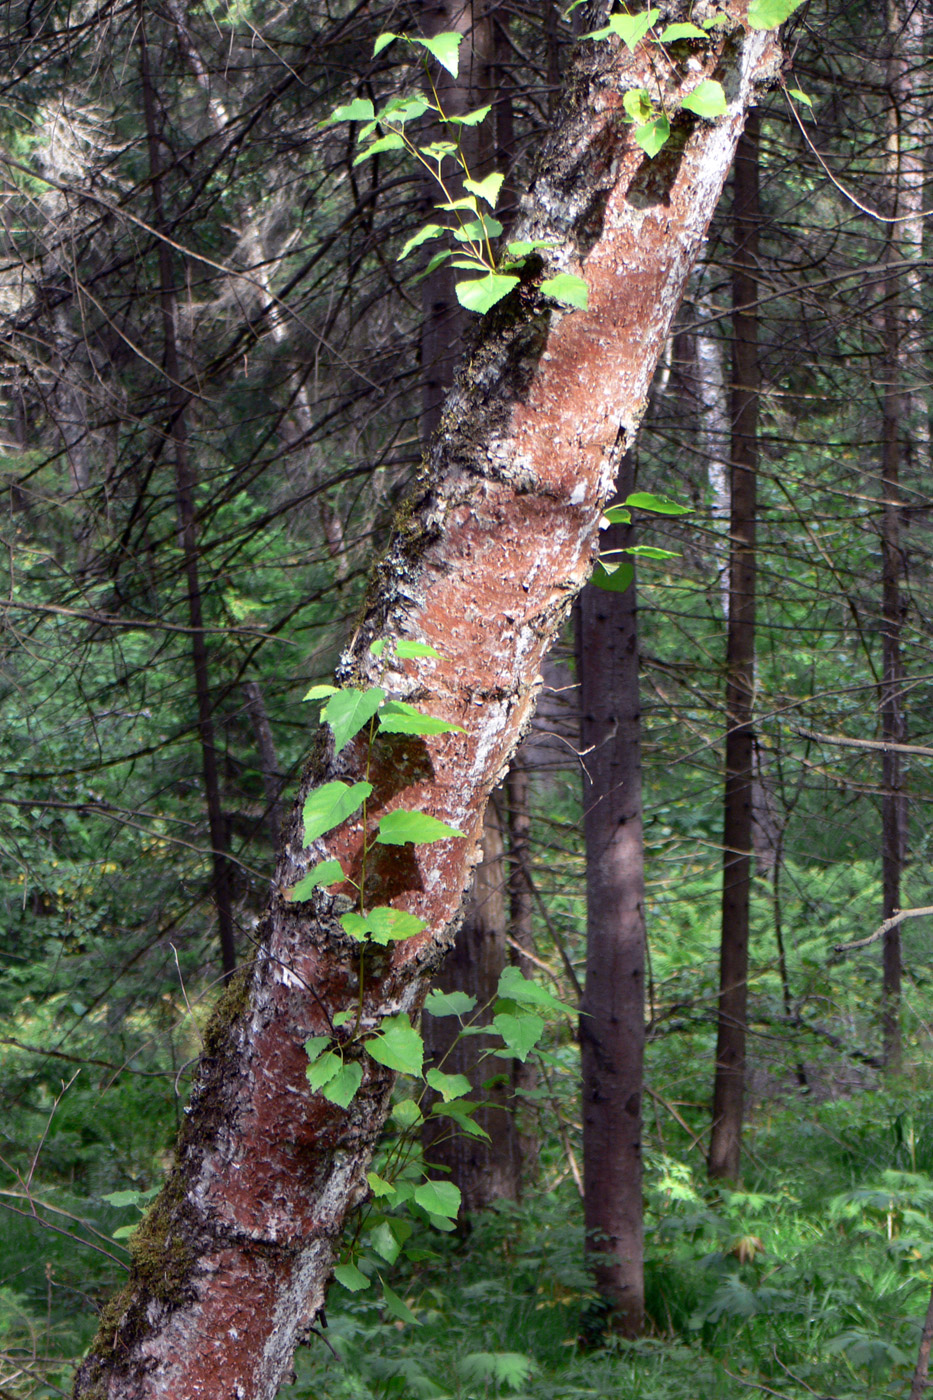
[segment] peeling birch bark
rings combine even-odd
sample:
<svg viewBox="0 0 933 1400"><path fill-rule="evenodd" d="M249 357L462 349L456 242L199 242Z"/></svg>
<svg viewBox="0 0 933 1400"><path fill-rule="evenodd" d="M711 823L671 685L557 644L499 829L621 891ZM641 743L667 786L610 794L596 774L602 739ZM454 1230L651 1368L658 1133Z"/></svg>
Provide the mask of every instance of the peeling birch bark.
<svg viewBox="0 0 933 1400"><path fill-rule="evenodd" d="M467 733L380 741L374 752L369 822L394 807L418 808L464 830L469 838L420 847L375 847L372 898L398 904L428 921L425 933L372 955L365 970L364 1023L376 1027L385 1015L419 1011L431 975L454 938L461 899L478 855L485 806L532 716L543 659L596 557L599 516L612 487L618 456L634 435L657 359L721 191L754 89L774 78L780 57L776 35L744 30L745 4L735 1L730 26L713 29L708 43L676 47L662 66L655 52L585 44L570 74L565 102L542 154L514 236L552 241L545 270L583 272L591 289L588 311L557 309L538 294L532 275L478 325L425 464L376 575L362 621L340 664L342 681L374 684L464 726ZM134 1265L128 1288L108 1305L75 1387L78 1400L270 1400L290 1371L293 1349L319 1315L346 1214L366 1196L365 1171L387 1113L391 1075L362 1052L363 1086L346 1112L309 1092L303 1041L332 1031L332 1017L358 999L358 951L337 922L342 900L318 891L313 902L293 905L284 892L325 855L358 869L362 832L357 818L303 850L300 808L307 791L325 780L361 776L365 747L356 739L337 758L319 737L289 820L255 962L236 977L216 1012L169 1180L132 1241ZM635 144L621 104L626 88L664 85L668 110L702 80L713 76L724 84L729 110L713 123L677 111L670 143L652 163ZM443 657L390 663L371 657L371 641L400 635L431 643Z"/></svg>

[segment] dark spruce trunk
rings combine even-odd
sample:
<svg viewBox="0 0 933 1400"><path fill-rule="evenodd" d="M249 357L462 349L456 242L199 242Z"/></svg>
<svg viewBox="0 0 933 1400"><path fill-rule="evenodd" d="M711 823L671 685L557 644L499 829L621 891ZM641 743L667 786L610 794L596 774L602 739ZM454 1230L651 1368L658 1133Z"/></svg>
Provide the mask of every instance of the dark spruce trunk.
<svg viewBox="0 0 933 1400"><path fill-rule="evenodd" d="M753 709L755 657L756 534L759 388L757 285L759 206L759 125L757 113L751 111L736 153L733 194L734 266L732 282L733 308L733 353L729 599L726 674L726 712L722 919L716 1062L708 1169L710 1177L735 1181L739 1178L744 1105L750 896L752 879L754 758Z"/></svg>

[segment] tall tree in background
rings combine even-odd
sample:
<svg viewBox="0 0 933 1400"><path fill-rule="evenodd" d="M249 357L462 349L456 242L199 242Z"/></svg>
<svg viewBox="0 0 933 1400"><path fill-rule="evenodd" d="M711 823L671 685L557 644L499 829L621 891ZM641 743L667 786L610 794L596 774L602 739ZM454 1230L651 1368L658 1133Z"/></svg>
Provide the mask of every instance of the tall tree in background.
<svg viewBox="0 0 933 1400"><path fill-rule="evenodd" d="M543 150L517 234L543 243L545 268L581 268L589 285L589 309L569 312L549 306L531 280L483 323L400 529L395 535L343 664L343 677L366 683L383 675L369 644L408 636L436 646L439 658L395 664L393 684L466 732L429 738L402 762L373 760L359 736L338 756L319 749L301 784L300 802L325 779L372 782L371 821L401 804L457 825L468 837L409 850L387 847L373 879L383 900L397 899L426 921L426 932L393 947L363 986L328 897L296 904L283 897L316 857L342 858L353 869L363 838L358 825L344 824L304 854L299 807L290 820L255 958L218 1008L169 1181L133 1239L134 1271L126 1290L112 1304L76 1382L76 1397L151 1397L222 1393L270 1400L289 1368L296 1339L320 1313L344 1216L365 1191L365 1169L387 1113L391 1075L364 1053L362 1085L348 1113L309 1090L304 1045L309 1036L330 1035L335 1014L352 1012L375 1030L387 1015L418 1011L439 958L447 947L478 843L485 805L533 709L543 656L589 571L618 456L635 431L658 356L721 191L755 88L773 78L780 51L775 34L746 29L740 6L726 36L717 29L688 67L668 73L665 99L672 107L715 73L728 94L727 111L712 121L679 113L677 142L650 163L621 116L623 92L655 83L655 59L649 45L583 47L571 74L564 110Z"/></svg>
<svg viewBox="0 0 933 1400"><path fill-rule="evenodd" d="M586 853L587 945L586 979L580 1019L582 1094L584 1205L587 1250L598 1293L608 1309L610 1324L628 1337L640 1335L644 1319L642 1162L642 1112L645 1029L645 933L639 677L635 567L622 562L621 570L633 573L629 586L621 594L591 585L584 589L579 604L577 648L580 688L584 826ZM632 526L612 524L603 537L607 552L634 544ZM619 495L625 500L633 486L632 452L628 452L619 475Z"/></svg>
<svg viewBox="0 0 933 1400"><path fill-rule="evenodd" d="M722 928L715 1078L708 1168L711 1177L738 1180L744 1105L750 909L753 833L756 546L759 385L758 335L759 121L757 112L751 112L736 152L732 218L734 235L732 392L731 396L730 545L726 685L725 788L724 794Z"/></svg>

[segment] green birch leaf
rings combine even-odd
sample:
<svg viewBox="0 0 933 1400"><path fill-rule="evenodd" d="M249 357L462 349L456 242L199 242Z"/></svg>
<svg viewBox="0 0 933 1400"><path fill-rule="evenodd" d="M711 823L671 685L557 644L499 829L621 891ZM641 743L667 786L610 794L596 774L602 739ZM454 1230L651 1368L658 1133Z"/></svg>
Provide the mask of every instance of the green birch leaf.
<svg viewBox="0 0 933 1400"><path fill-rule="evenodd" d="M370 1279L354 1264L337 1265L334 1269L334 1277L343 1287L352 1292L362 1291L370 1286Z"/></svg>
<svg viewBox="0 0 933 1400"><path fill-rule="evenodd" d="M402 261L416 248L428 241L438 237L446 232L445 228L436 224L430 223L424 226L407 240L398 256L396 261Z"/></svg>
<svg viewBox="0 0 933 1400"><path fill-rule="evenodd" d="M389 1069L419 1078L422 1073L424 1047L420 1034L412 1026L407 1014L403 1013L398 1016L385 1020L378 1035L365 1042L365 1047L372 1058Z"/></svg>
<svg viewBox="0 0 933 1400"><path fill-rule="evenodd" d="M376 841L381 844L400 845L408 843L421 844L430 844L439 840L456 837L463 838L464 833L425 813L415 812L399 809L386 814L380 820Z"/></svg>
<svg viewBox="0 0 933 1400"><path fill-rule="evenodd" d="M654 120L636 129L634 136L635 141L645 152L652 160L666 144L670 136L670 124L666 115L661 114Z"/></svg>
<svg viewBox="0 0 933 1400"><path fill-rule="evenodd" d="M591 577L591 583L598 587L607 591L624 592L632 582L634 575L634 567L630 564L625 564L605 566L602 562L598 562Z"/></svg>
<svg viewBox="0 0 933 1400"><path fill-rule="evenodd" d="M635 492L626 497L625 506L648 510L659 514L675 516L691 513L692 508L681 505L667 498L646 492Z"/></svg>
<svg viewBox="0 0 933 1400"><path fill-rule="evenodd" d="M427 1181L415 1188L414 1199L416 1203L431 1214L447 1218L456 1219L461 1205L461 1192L455 1184L447 1181Z"/></svg>
<svg viewBox="0 0 933 1400"><path fill-rule="evenodd" d="M485 201L490 208L494 208L505 177L502 173L494 172L480 181L476 181L469 179L464 180L464 188Z"/></svg>
<svg viewBox="0 0 933 1400"><path fill-rule="evenodd" d="M659 560L680 557L679 552L647 545L636 545L626 548L623 552L631 555Z"/></svg>
<svg viewBox="0 0 933 1400"><path fill-rule="evenodd" d="M320 1055L331 1043L330 1038L326 1036L318 1036L307 1039L304 1047L310 1061L315 1061Z"/></svg>
<svg viewBox="0 0 933 1400"><path fill-rule="evenodd" d="M411 279L412 285L416 285L430 275L439 266L452 257L452 250L444 250L432 256L424 270Z"/></svg>
<svg viewBox="0 0 933 1400"><path fill-rule="evenodd" d="M669 24L660 35L660 42L665 44L677 42L684 39L695 38L706 38L706 32L693 23L684 22Z"/></svg>
<svg viewBox="0 0 933 1400"><path fill-rule="evenodd" d="M396 1188L392 1183L386 1180L373 1171L367 1171L367 1180L374 1196L378 1198L391 1197L396 1194Z"/></svg>
<svg viewBox="0 0 933 1400"><path fill-rule="evenodd" d="M436 1068L432 1068L427 1071L426 1080L429 1086L441 1094L445 1103L471 1093L472 1086L468 1077L463 1074L448 1074Z"/></svg>
<svg viewBox="0 0 933 1400"><path fill-rule="evenodd" d="M424 1004L424 1009L434 1016L438 1017L452 1015L462 1016L473 1010L477 1003L477 999L461 991L444 992L439 990L432 990L428 995Z"/></svg>
<svg viewBox="0 0 933 1400"><path fill-rule="evenodd" d="M382 654L387 644L386 639L382 638L383 639L378 639L371 644L369 650L372 655L378 657Z"/></svg>
<svg viewBox="0 0 933 1400"><path fill-rule="evenodd" d="M771 29L776 28L786 21L793 12L802 4L804 0L752 0L748 10L748 21L751 27L757 29Z"/></svg>
<svg viewBox="0 0 933 1400"><path fill-rule="evenodd" d="M801 102L812 109L813 103L811 98L798 88L791 88L787 90L791 97Z"/></svg>
<svg viewBox="0 0 933 1400"><path fill-rule="evenodd" d="M727 105L724 90L721 84L715 80L703 79L694 90L683 99L681 104L684 109L689 110L706 119L715 119L727 111Z"/></svg>
<svg viewBox="0 0 933 1400"><path fill-rule="evenodd" d="M418 118L426 111L433 108L433 104L422 94L409 94L411 95L393 98L377 113L376 120L381 124L390 124L394 126L400 126Z"/></svg>
<svg viewBox="0 0 933 1400"><path fill-rule="evenodd" d="M432 1116L450 1118L462 1132L471 1137L481 1140L491 1140L488 1132L472 1120L471 1115L478 1105L468 1103L462 1100L453 1100L449 1104L439 1103L434 1104L431 1111Z"/></svg>
<svg viewBox="0 0 933 1400"><path fill-rule="evenodd" d="M434 647L429 644L408 639L401 639L396 642L395 648L396 654L400 659L407 659L425 657L440 659L441 655Z"/></svg>
<svg viewBox="0 0 933 1400"><path fill-rule="evenodd" d="M488 215L484 215L481 219L467 223L454 230L453 235L458 242L479 242L484 241L488 238L496 238L503 232L503 226L499 221Z"/></svg>
<svg viewBox="0 0 933 1400"><path fill-rule="evenodd" d="M459 53L459 47L464 37L462 33L448 31L429 38L415 37L412 42L424 48L454 77L458 77Z"/></svg>
<svg viewBox="0 0 933 1400"><path fill-rule="evenodd" d="M640 126L650 121L654 110L653 104L646 89L630 89L623 94L623 107L633 122Z"/></svg>
<svg viewBox="0 0 933 1400"><path fill-rule="evenodd" d="M343 1066L343 1062L340 1055L332 1051L327 1051L319 1055L314 1062L309 1064L306 1071L308 1081L313 1091L318 1092L337 1075Z"/></svg>
<svg viewBox="0 0 933 1400"><path fill-rule="evenodd" d="M390 150L403 149L405 144L402 136L396 133L389 133L375 141L355 157L353 164L355 166L381 152Z"/></svg>
<svg viewBox="0 0 933 1400"><path fill-rule="evenodd" d="M383 1220L378 1226L369 1232L369 1239L374 1250L389 1264L395 1263L401 1251L401 1245L396 1239L387 1221Z"/></svg>
<svg viewBox="0 0 933 1400"><path fill-rule="evenodd" d="M561 273L552 278L546 279L540 284L539 290L544 294L563 304L580 309L588 309L588 286L584 279L573 274Z"/></svg>
<svg viewBox="0 0 933 1400"><path fill-rule="evenodd" d="M403 1130L407 1130L423 1121L423 1114L417 1102L411 1098L406 1098L393 1105L391 1116ZM411 1192L406 1186L407 1194L403 1191L404 1183L400 1183L395 1187L400 1198L409 1199Z"/></svg>
<svg viewBox="0 0 933 1400"><path fill-rule="evenodd" d="M291 901L302 901L310 899L315 889L340 882L346 878L340 862L333 858L317 864L293 887L287 891L285 897Z"/></svg>
<svg viewBox="0 0 933 1400"><path fill-rule="evenodd" d="M589 39L603 39L615 34L621 38L630 51L634 51L636 46L659 17L659 10L654 8L646 12L634 15L622 14L612 15L604 28L582 36Z"/></svg>
<svg viewBox="0 0 933 1400"><path fill-rule="evenodd" d="M303 701L313 701L329 697L336 693L338 688L332 685L326 684L313 685L302 698Z"/></svg>
<svg viewBox="0 0 933 1400"><path fill-rule="evenodd" d="M420 712L414 707L400 701L388 701L379 713L380 732L416 735L427 735L448 732L466 732L463 727Z"/></svg>
<svg viewBox="0 0 933 1400"><path fill-rule="evenodd" d="M512 1055L524 1062L544 1031L544 1019L528 1011L519 1016L504 1012L496 1015L492 1023L493 1027L501 1036Z"/></svg>
<svg viewBox="0 0 933 1400"><path fill-rule="evenodd" d="M519 279L513 276L491 273L481 278L462 281L454 285L458 302L467 309L478 314L484 314L505 297L518 285Z"/></svg>
<svg viewBox="0 0 933 1400"><path fill-rule="evenodd" d="M340 917L346 932L359 941L368 935L375 943L385 946L390 942L405 940L422 931L427 925L422 919L410 913L387 906L376 906L364 915L348 913Z"/></svg>
<svg viewBox="0 0 933 1400"><path fill-rule="evenodd" d="M537 249L546 248L552 248L556 246L552 241L542 240L520 240L507 243L507 251L518 258L524 258Z"/></svg>
<svg viewBox="0 0 933 1400"><path fill-rule="evenodd" d="M303 808L304 834L304 846L308 845L320 836L339 825L359 809L372 792L372 784L360 781L350 786L337 780L325 784L308 795Z"/></svg>
<svg viewBox="0 0 933 1400"><path fill-rule="evenodd" d="M378 35L374 43L373 53L373 57L377 56L390 44L396 39L400 37L398 34L390 32L383 32Z"/></svg>
<svg viewBox="0 0 933 1400"><path fill-rule="evenodd" d="M359 1088L362 1080L362 1066L355 1062L343 1064L341 1068L321 1090L324 1098L342 1108L346 1109L349 1105Z"/></svg>
<svg viewBox="0 0 933 1400"><path fill-rule="evenodd" d="M444 211L453 211L466 210L471 211L475 214L479 215L479 208L475 197L470 195L448 202L439 204L434 207Z"/></svg>
<svg viewBox="0 0 933 1400"><path fill-rule="evenodd" d="M621 506L615 506L606 509L604 513L604 519L610 524L626 524L631 522L631 511Z"/></svg>
<svg viewBox="0 0 933 1400"><path fill-rule="evenodd" d="M435 142L419 148L420 154L431 160L439 163L447 156L456 155L458 148L456 144L451 142Z"/></svg>
<svg viewBox="0 0 933 1400"><path fill-rule="evenodd" d="M529 1006L536 1006L548 1010L573 1015L577 1014L575 1009L561 1002L539 983L524 977L519 968L509 965L504 968L498 982L497 995Z"/></svg>
<svg viewBox="0 0 933 1400"><path fill-rule="evenodd" d="M384 1301L389 1312L399 1320L409 1324L420 1325L419 1320L400 1296L391 1289L380 1276L383 1291Z"/></svg>
<svg viewBox="0 0 933 1400"><path fill-rule="evenodd" d="M338 107L323 124L324 126L343 122L360 122L373 120L375 115L373 104L368 98L359 98Z"/></svg>
<svg viewBox="0 0 933 1400"><path fill-rule="evenodd" d="M344 1010L334 1015L332 1025L336 1028L340 1028L355 1021L358 1015L358 1008Z"/></svg>
<svg viewBox="0 0 933 1400"><path fill-rule="evenodd" d="M339 753L375 714L385 700L386 692L379 687L372 687L364 691L352 689L342 689L332 696L321 712L321 719L332 728L335 754Z"/></svg>
<svg viewBox="0 0 933 1400"><path fill-rule="evenodd" d="M491 107L487 105L468 113L461 115L450 115L445 118L446 122L453 125L476 126L481 124L489 114Z"/></svg>

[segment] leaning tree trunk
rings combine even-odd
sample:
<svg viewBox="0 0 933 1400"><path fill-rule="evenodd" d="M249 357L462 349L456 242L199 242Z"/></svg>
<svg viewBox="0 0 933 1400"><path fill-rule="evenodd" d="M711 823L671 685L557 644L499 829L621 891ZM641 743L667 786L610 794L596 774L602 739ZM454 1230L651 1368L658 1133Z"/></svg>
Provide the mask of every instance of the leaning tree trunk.
<svg viewBox="0 0 933 1400"><path fill-rule="evenodd" d="M581 596L578 631L582 747L584 754L583 804L586 853L587 931L586 979L580 1021L586 1249L598 1292L614 1329L632 1338L642 1331L644 1314L642 1160L642 1109L645 1030L645 936L640 717L636 587L634 579L622 595L588 587ZM604 538L607 548L623 548L635 542L631 526L612 526ZM631 465L620 473L620 494L626 496L634 486Z"/></svg>
<svg viewBox="0 0 933 1400"><path fill-rule="evenodd" d="M758 367L757 264L759 198L757 115L752 113L737 150L734 181L735 266L733 276L733 354L730 560L726 690L726 716L722 915L718 1020L712 1127L708 1164L709 1176L735 1181L739 1176L744 1099L749 926L752 871L754 762L753 711L755 659L756 503L758 456Z"/></svg>
<svg viewBox="0 0 933 1400"><path fill-rule="evenodd" d="M577 56L562 114L544 148L515 236L547 241L547 271L582 270L589 285L589 310L557 309L538 292L533 274L478 325L470 355L455 383L427 464L415 485L339 670L343 682L387 684L395 694L465 727L465 733L395 741L390 759L372 762L369 821L398 806L420 809L458 827L469 837L414 848L382 846L373 879L382 903L393 901L427 921L425 931L373 960L363 992L363 1023L376 1028L385 1015L417 1014L432 975L454 936L461 898L477 856L485 805L532 715L543 658L592 566L602 508L612 488L618 453L633 437L661 346L721 191L755 86L775 76L780 54L775 34L745 31L739 19L714 29L688 62L664 68L667 110L713 73L728 93L728 111L714 123L676 112L674 141L651 163L636 144L621 102L626 89L656 83L655 52L588 45ZM336 758L323 735L315 743L284 840L254 962L237 976L216 1011L169 1180L132 1240L133 1270L127 1289L110 1303L75 1385L78 1399L270 1400L289 1371L293 1350L322 1308L344 1219L367 1194L365 1171L387 1114L391 1075L361 1051L362 1085L347 1111L310 1092L306 1074L306 1038L331 1033L335 1015L358 1004L357 955L337 919L340 904L320 890L310 902L292 903L284 893L325 855L354 864L362 843L359 822L348 822L304 850L300 812L308 792L324 780L362 778L366 746L354 739ZM374 639L412 637L435 646L441 657L383 663L369 652Z"/></svg>

